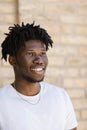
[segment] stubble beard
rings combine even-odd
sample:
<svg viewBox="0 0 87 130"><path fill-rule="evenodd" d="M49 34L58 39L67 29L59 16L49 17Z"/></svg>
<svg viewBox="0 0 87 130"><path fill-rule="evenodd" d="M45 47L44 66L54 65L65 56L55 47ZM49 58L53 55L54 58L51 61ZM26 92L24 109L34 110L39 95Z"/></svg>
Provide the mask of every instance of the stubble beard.
<svg viewBox="0 0 87 130"><path fill-rule="evenodd" d="M38 79L38 80L28 76L23 75L23 78L27 81L31 83L36 83L40 82L44 80L44 76L40 79Z"/></svg>

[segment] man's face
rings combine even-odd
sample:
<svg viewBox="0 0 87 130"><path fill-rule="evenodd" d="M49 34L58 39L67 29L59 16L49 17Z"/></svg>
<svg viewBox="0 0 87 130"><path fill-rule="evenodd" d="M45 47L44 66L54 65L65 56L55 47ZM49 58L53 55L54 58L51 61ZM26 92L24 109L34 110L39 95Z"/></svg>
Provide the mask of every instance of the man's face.
<svg viewBox="0 0 87 130"><path fill-rule="evenodd" d="M44 79L44 75L48 62L47 56L46 53L46 48L42 42L38 40L30 40L25 43L25 47L22 47L20 48L18 54L17 52L16 63L15 69L14 67L16 77L27 81L30 82L39 82L43 80Z"/></svg>

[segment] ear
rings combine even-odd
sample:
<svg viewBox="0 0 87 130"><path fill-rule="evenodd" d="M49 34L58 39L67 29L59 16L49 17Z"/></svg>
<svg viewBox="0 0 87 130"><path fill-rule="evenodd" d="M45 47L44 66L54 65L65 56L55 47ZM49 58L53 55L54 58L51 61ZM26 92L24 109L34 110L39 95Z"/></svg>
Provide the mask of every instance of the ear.
<svg viewBox="0 0 87 130"><path fill-rule="evenodd" d="M15 56L9 56L8 61L9 59L9 63L13 66L17 65L16 64L16 60Z"/></svg>

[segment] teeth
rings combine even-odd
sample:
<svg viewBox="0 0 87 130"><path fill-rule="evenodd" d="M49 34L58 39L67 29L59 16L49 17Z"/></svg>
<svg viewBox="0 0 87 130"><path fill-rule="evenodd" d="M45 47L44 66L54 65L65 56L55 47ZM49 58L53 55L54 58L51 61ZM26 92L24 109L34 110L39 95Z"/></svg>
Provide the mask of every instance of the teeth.
<svg viewBox="0 0 87 130"><path fill-rule="evenodd" d="M33 69L30 70L34 71L42 71L44 69L40 68L37 68Z"/></svg>

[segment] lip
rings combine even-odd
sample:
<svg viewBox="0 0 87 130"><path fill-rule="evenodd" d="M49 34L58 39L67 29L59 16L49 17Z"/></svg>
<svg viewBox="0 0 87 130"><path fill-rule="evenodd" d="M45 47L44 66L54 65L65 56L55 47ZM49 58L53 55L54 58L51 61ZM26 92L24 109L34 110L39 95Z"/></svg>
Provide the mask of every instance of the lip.
<svg viewBox="0 0 87 130"><path fill-rule="evenodd" d="M39 74L43 74L45 70L45 67L43 66L34 66L36 67L31 67L30 70L34 73Z"/></svg>

